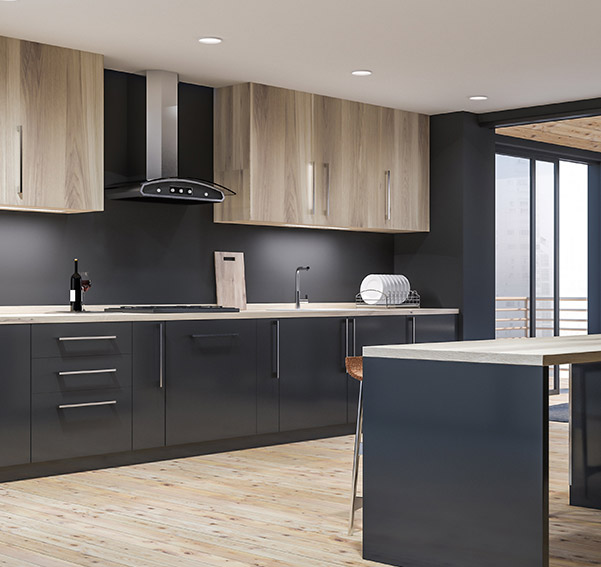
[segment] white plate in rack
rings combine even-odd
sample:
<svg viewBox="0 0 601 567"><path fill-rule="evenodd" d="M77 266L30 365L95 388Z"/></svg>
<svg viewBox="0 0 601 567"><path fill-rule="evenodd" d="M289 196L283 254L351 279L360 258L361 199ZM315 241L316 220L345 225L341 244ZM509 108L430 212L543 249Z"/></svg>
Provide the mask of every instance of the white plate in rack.
<svg viewBox="0 0 601 567"><path fill-rule="evenodd" d="M370 274L363 279L360 288L360 294L363 301L369 305L386 305L386 294L384 278L378 274Z"/></svg>
<svg viewBox="0 0 601 567"><path fill-rule="evenodd" d="M400 303L402 303L406 301L409 295L410 289L410 283L408 279L403 275L399 275L399 281L400 291L399 295Z"/></svg>

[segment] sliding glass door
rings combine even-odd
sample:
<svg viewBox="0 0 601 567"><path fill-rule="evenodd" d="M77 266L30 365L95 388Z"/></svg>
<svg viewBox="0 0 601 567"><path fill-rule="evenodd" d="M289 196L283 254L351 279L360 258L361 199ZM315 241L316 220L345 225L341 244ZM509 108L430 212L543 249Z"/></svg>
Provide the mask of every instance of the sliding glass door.
<svg viewBox="0 0 601 567"><path fill-rule="evenodd" d="M587 334L587 204L588 168L587 164L555 159L538 159L526 156L497 154L496 159L496 337L546 337L569 334ZM567 380L567 369L550 368L551 391L559 393L561 385L560 375Z"/></svg>

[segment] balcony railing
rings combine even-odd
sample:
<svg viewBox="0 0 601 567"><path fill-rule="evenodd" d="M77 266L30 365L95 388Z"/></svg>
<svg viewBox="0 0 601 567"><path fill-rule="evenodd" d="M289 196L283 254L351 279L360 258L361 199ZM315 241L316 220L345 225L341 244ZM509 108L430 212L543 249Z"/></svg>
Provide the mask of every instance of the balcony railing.
<svg viewBox="0 0 601 567"><path fill-rule="evenodd" d="M496 297L496 337L529 337L532 324L530 317L530 297ZM588 306L586 297L559 297L559 335L574 335L587 333L587 320ZM535 324L536 336L552 336L554 328L554 299L550 297L537 297L536 302L536 317Z"/></svg>

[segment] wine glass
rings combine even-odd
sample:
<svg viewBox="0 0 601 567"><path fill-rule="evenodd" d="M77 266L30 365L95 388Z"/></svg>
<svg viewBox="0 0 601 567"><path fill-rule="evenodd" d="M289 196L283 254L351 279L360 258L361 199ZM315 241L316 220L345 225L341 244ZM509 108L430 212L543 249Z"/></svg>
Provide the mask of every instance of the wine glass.
<svg viewBox="0 0 601 567"><path fill-rule="evenodd" d="M91 288L92 284L89 274L87 271L85 271L81 273L81 279L82 301L82 311L85 297L85 293Z"/></svg>

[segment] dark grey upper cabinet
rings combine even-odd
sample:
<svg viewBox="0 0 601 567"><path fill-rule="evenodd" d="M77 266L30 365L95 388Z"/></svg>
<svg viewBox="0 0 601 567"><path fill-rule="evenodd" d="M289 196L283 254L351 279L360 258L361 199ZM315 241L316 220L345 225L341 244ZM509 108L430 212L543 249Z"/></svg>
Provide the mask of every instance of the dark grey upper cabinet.
<svg viewBox="0 0 601 567"><path fill-rule="evenodd" d="M7 466L23 464L30 462L30 325L0 325L0 358L2 362L0 366L0 466Z"/></svg>
<svg viewBox="0 0 601 567"><path fill-rule="evenodd" d="M277 365L279 388L280 412L280 431L286 431L342 424L346 423L347 407L347 378L344 368L344 359L346 352L346 319L325 317L321 318L283 319L279 321L278 340L276 345Z"/></svg>
<svg viewBox="0 0 601 567"><path fill-rule="evenodd" d="M166 445L174 445L253 435L256 431L256 320L213 320L209 321L166 322Z"/></svg>
<svg viewBox="0 0 601 567"><path fill-rule="evenodd" d="M135 322L133 326L133 361L132 365L133 393L133 450L161 447L165 445L165 354L164 333L165 323L155 322Z"/></svg>

